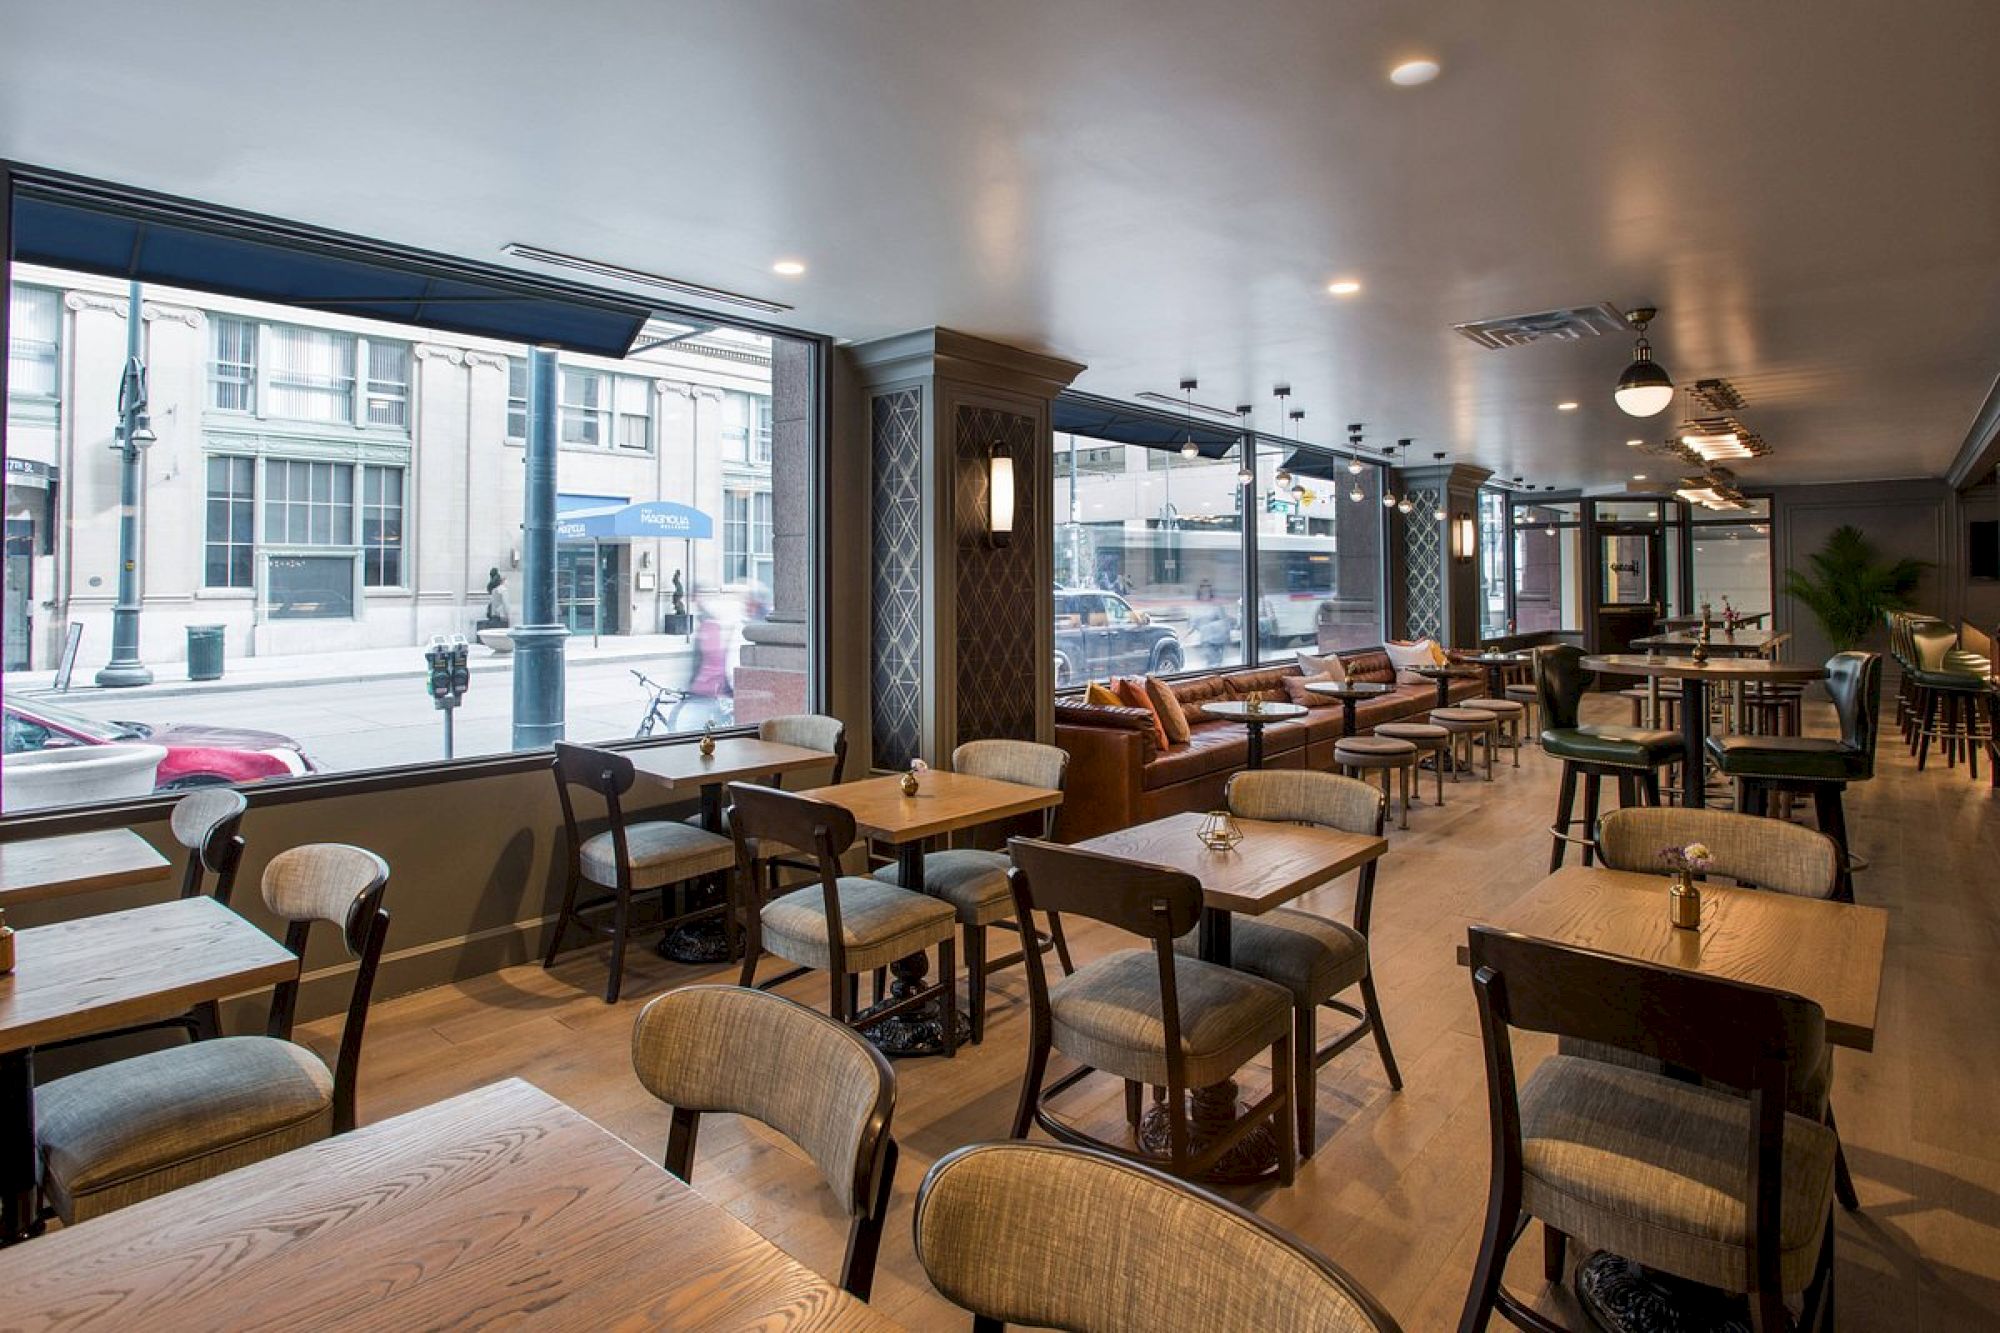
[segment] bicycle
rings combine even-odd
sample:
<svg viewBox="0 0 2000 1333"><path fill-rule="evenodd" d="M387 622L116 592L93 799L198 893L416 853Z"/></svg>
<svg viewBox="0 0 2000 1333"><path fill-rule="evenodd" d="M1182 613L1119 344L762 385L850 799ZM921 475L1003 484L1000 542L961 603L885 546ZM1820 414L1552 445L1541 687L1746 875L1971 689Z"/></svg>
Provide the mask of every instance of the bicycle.
<svg viewBox="0 0 2000 1333"><path fill-rule="evenodd" d="M655 681L636 669L631 669L630 673L650 695L646 711L634 734L635 738L651 737L660 726L670 735L677 730L682 707L696 697L687 690ZM726 725L733 721L733 699L723 696L712 700L716 713L707 721L716 725Z"/></svg>

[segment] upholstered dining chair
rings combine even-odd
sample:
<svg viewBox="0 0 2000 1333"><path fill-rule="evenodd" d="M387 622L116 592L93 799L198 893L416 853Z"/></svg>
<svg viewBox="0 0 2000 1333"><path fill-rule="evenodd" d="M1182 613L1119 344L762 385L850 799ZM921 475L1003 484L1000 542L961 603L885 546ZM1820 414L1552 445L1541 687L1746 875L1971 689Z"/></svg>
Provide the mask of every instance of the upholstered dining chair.
<svg viewBox="0 0 2000 1333"><path fill-rule="evenodd" d="M869 1298L899 1153L890 1133L896 1097L896 1079L884 1055L848 1026L787 999L761 991L721 985L684 986L649 1002L635 1024L632 1042L634 1069L648 1092L673 1108L664 1166L690 1185L701 1115L717 1112L747 1116L778 1131L811 1158L852 1223L839 1285L862 1301Z"/></svg>
<svg viewBox="0 0 2000 1333"><path fill-rule="evenodd" d="M1238 969L1285 986L1293 1005L1293 1085L1300 1156L1309 1158L1316 1145L1316 1070L1371 1034L1391 1089L1401 1090L1402 1082L1381 1015L1369 958L1368 935L1378 863L1372 860L1358 871L1352 925L1301 909L1281 908L1256 916L1241 916L1232 923L1232 965ZM1355 779L1305 769L1243 771L1230 778L1224 798L1232 814L1247 819L1311 824L1346 832L1382 836L1386 811L1379 792ZM1316 1015L1322 1005L1358 1021L1322 1047L1317 1044ZM1362 1008L1335 998L1358 986ZM1196 944L1191 936L1176 941L1177 952L1192 954Z"/></svg>
<svg viewBox="0 0 2000 1333"><path fill-rule="evenodd" d="M248 804L242 793L232 788L218 786L195 789L179 799L170 814L169 827L174 840L187 851L179 896L182 900L202 896L207 892L226 907L230 902L237 873L246 844L238 829ZM181 1031L192 1041L220 1035L219 1004L206 1000L184 1014L107 1031L87 1034L48 1044L44 1049L57 1049L155 1031ZM215 876L212 891L207 886L208 875Z"/></svg>
<svg viewBox="0 0 2000 1333"><path fill-rule="evenodd" d="M616 1003L621 990L625 952L633 927L633 895L656 888L662 896L662 920L648 929L664 929L695 916L728 914L728 904L696 913L674 913L665 907L669 889L718 874L726 875L735 863L735 849L727 837L671 820L628 822L621 801L636 779L635 767L627 756L608 750L557 742L552 766L565 825L567 858L564 898L542 964L552 968L570 924L611 939L611 952L605 994L606 1004ZM601 799L608 827L586 837L571 789L587 789ZM579 904L578 896L584 882L606 892ZM608 908L612 917L607 924L584 916Z"/></svg>
<svg viewBox="0 0 2000 1333"><path fill-rule="evenodd" d="M265 1035L222 1037L157 1050L54 1080L35 1090L45 1198L66 1225L96 1216L354 1128L356 1083L366 1019L390 916L382 904L390 871L379 855L344 844L312 844L287 850L268 862L260 885L266 908L288 923L285 946L303 959L315 923L333 924L357 965L334 1070L291 1038L299 985L297 977L275 987Z"/></svg>
<svg viewBox="0 0 2000 1333"><path fill-rule="evenodd" d="M918 1190L914 1216L915 1252L935 1288L973 1316L973 1329L999 1331L1009 1323L1100 1333L1137 1329L1256 1330L1260 1333L1398 1333L1396 1321L1353 1278L1295 1238L1254 1214L1206 1191L1111 1154L1052 1144L1001 1142L963 1146L935 1163Z"/></svg>
<svg viewBox="0 0 2000 1333"><path fill-rule="evenodd" d="M1487 1068L1493 1163L1482 1241L1459 1326L1460 1333L1481 1333L1496 1308L1520 1327L1562 1333L1501 1283L1508 1255L1529 1217L1543 1223L1545 1279L1561 1281L1569 1236L1642 1265L1749 1298L1752 1327L1761 1333L1832 1326L1834 1133L1818 1121L1786 1110L1796 1069L1816 1066L1826 1040L1821 1007L1798 996L1474 925L1467 943ZM1511 1034L1518 1029L1617 1047L1724 1085L1716 1088L1596 1059L1554 1054L1518 1083ZM1786 1301L1803 1292L1803 1315L1794 1323Z"/></svg>
<svg viewBox="0 0 2000 1333"><path fill-rule="evenodd" d="M1711 851L1710 875L1721 875L1741 885L1812 898L1836 898L1842 857L1838 845L1826 834L1789 822L1721 810L1641 807L1608 812L1599 826L1598 843L1604 864L1612 869L1644 873L1660 871L1660 850L1700 842ZM1819 1118L1832 1129L1835 1124L1830 1098L1833 1075L1833 1048L1829 1043L1818 1066L1797 1069L1789 1107L1794 1113ZM1836 1141L1836 1189L1842 1206L1857 1211L1859 1200L1842 1150ZM1638 1058L1611 1048L1583 1048L1565 1039L1563 1051L1636 1064ZM1666 1072L1656 1063L1638 1065Z"/></svg>
<svg viewBox="0 0 2000 1333"><path fill-rule="evenodd" d="M1098 1069L1125 1081L1127 1120L1137 1128L1142 1084L1166 1089L1171 1171L1182 1178L1200 1175L1266 1121L1277 1139L1280 1184L1291 1185L1298 1157L1292 1107L1292 994L1276 983L1229 967L1177 955L1174 941L1196 927L1202 904L1200 881L1184 873L1037 840L1011 839L1010 881L1027 964L1032 1031L1012 1137L1023 1140L1036 1123L1057 1140L1137 1157L1129 1149L1092 1137L1049 1112L1048 1102ZM1029 924L1037 910L1079 914L1141 937L1149 947L1122 950L1091 962L1051 986ZM1187 1094L1193 1089L1223 1083L1267 1047L1271 1056L1271 1091L1199 1152L1191 1144ZM1052 1050L1079 1061L1079 1067L1043 1089Z"/></svg>
<svg viewBox="0 0 2000 1333"><path fill-rule="evenodd" d="M1583 651L1568 643L1537 647L1531 661L1542 725L1541 742L1545 754L1562 760L1557 814L1552 827L1551 873L1561 867L1569 843L1581 842L1585 866L1592 863L1595 847L1590 837L1597 823L1601 782L1606 775L1616 780L1622 806L1660 804L1659 770L1682 761L1684 745L1678 733L1614 724L1585 724L1580 721L1581 702L1593 675L1582 664ZM1580 820L1573 815L1579 778L1584 786L1584 811ZM1586 835L1579 839L1569 832L1578 823L1585 825Z"/></svg>
<svg viewBox="0 0 2000 1333"><path fill-rule="evenodd" d="M1006 876L1010 864L1005 851L970 848L953 848L929 853L925 859L923 892L952 903L960 927L969 1001L971 1042L978 1045L983 1039L986 1011L986 980L989 975L1023 960L1019 952L988 960L986 953L986 927L1003 924L1012 914L1013 902ZM993 739L968 742L953 750L952 769L964 774L1047 789L1063 789L1070 755L1058 747L1016 740ZM1054 947L1066 975L1074 970L1059 914L1050 914L1049 933L1041 948ZM1042 838L1053 838L1057 807L1042 813ZM875 871L875 877L893 885L900 883L898 866Z"/></svg>
<svg viewBox="0 0 2000 1333"><path fill-rule="evenodd" d="M733 813L731 827L738 867L735 880L738 905L730 920L740 919L746 934L740 985L752 987L760 954L766 950L796 966L761 985L768 988L815 969L829 972L831 1013L836 1020L865 1027L941 998L947 1056L956 1056L957 1028L954 910L949 902L867 877L842 873L842 862L858 831L851 811L808 794L734 782L727 787ZM933 947L938 949L939 978L887 1004L877 1004L864 1017L859 1011L859 974L885 969L896 960ZM803 849L817 869L816 881L774 897L766 898L766 860L774 847Z"/></svg>

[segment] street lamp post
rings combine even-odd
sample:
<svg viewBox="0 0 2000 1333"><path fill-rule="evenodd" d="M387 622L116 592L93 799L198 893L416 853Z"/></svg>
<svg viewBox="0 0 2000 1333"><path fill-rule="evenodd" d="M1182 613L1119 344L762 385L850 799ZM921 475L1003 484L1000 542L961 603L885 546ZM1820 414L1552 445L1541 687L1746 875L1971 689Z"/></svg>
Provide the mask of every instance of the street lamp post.
<svg viewBox="0 0 2000 1333"><path fill-rule="evenodd" d="M94 677L99 687L131 687L151 684L155 676L139 657L139 549L138 510L143 452L156 438L150 426L147 404L146 371L142 358L142 287L135 279L129 286L127 324L127 355L119 392L119 423L113 448L120 456L119 566L116 604L113 610L111 659Z"/></svg>

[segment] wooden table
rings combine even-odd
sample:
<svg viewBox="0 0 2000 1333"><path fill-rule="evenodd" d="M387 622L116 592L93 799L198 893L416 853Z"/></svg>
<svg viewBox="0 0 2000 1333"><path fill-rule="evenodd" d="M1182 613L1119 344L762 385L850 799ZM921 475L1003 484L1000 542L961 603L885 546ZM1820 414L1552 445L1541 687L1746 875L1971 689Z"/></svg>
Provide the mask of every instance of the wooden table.
<svg viewBox="0 0 2000 1333"><path fill-rule="evenodd" d="M1707 651L1716 656L1773 656L1791 637L1789 633L1757 629L1741 629L1732 635L1718 629L1711 634ZM1690 653L1701 639L1697 631L1673 631L1634 639L1629 647L1678 654Z"/></svg>
<svg viewBox="0 0 2000 1333"><path fill-rule="evenodd" d="M17 1328L371 1330L467 1327L885 1330L897 1327L803 1266L631 1147L532 1085L510 1079L127 1208L0 1255L0 1289L8 1292L4 1323Z"/></svg>
<svg viewBox="0 0 2000 1333"><path fill-rule="evenodd" d="M1263 727L1271 722L1291 720L1305 715L1308 709L1293 703L1258 700L1225 700L1201 705L1202 711L1209 716L1240 723L1246 727L1248 743L1246 765L1249 770L1261 770L1263 763Z"/></svg>
<svg viewBox="0 0 2000 1333"><path fill-rule="evenodd" d="M1700 931L1677 930L1668 923L1667 876L1572 866L1553 873L1496 916L1489 924L1514 932L1707 975L1784 990L1817 1002L1825 1012L1827 1037L1833 1044L1864 1051L1873 1049L1888 920L1886 912L1875 907L1704 883ZM1460 963L1468 961L1464 946L1459 948Z"/></svg>
<svg viewBox="0 0 2000 1333"><path fill-rule="evenodd" d="M1428 678L1434 681L1436 689L1436 708L1449 707L1449 692L1450 682L1455 674L1455 668L1447 665L1417 665L1404 668L1414 674Z"/></svg>
<svg viewBox="0 0 2000 1333"><path fill-rule="evenodd" d="M901 775L888 775L816 789L811 795L846 808L854 815L859 834L895 848L900 886L916 891L923 890L925 852L929 841L950 833L1054 808L1062 803L1063 792L934 769L923 774L916 796L905 796L900 789ZM941 1003L932 1003L872 1025L865 1033L886 1053L899 1056L941 1054L945 1048ZM894 1002L923 987L930 963L921 951L892 963L893 982L887 1002Z"/></svg>
<svg viewBox="0 0 2000 1333"><path fill-rule="evenodd" d="M297 974L299 959L250 922L205 896L25 929L16 935L16 972L0 978L0 1209L0 1244L22 1238L32 1222L41 1170L35 1135L32 1054L37 1045L179 1014L196 1004L271 985Z"/></svg>
<svg viewBox="0 0 2000 1333"><path fill-rule="evenodd" d="M832 766L836 757L829 752L748 737L716 738L712 755L701 755L699 742L682 742L627 751L638 778L672 792L697 791L702 829L722 833L723 788L732 781L760 781L801 769ZM696 965L720 962L731 956L730 942L718 914L709 906L696 917L664 933L654 951L671 961ZM708 885L709 896L720 902L719 879Z"/></svg>
<svg viewBox="0 0 2000 1333"><path fill-rule="evenodd" d="M1377 697L1394 692L1395 687L1392 683L1345 681L1317 681L1305 683L1303 687L1309 692L1337 699L1342 703L1344 736L1356 735L1356 704L1360 699Z"/></svg>
<svg viewBox="0 0 2000 1333"><path fill-rule="evenodd" d="M1506 699L1504 673L1507 668L1528 665L1532 660L1530 654L1514 652L1483 652L1469 655L1462 659L1466 663L1485 667L1487 678L1488 697L1499 700Z"/></svg>
<svg viewBox="0 0 2000 1333"><path fill-rule="evenodd" d="M129 829L118 828L0 844L0 909L77 893L147 883L170 877L172 865L149 844Z"/></svg>
<svg viewBox="0 0 2000 1333"><path fill-rule="evenodd" d="M1684 615L1659 619L1656 623L1660 628L1668 630L1700 628L1703 618L1699 615ZM1760 628L1765 620L1769 617L1769 611L1755 613L1739 613L1739 620L1746 628ZM1709 623L1718 625L1722 622L1711 614Z"/></svg>
<svg viewBox="0 0 2000 1333"><path fill-rule="evenodd" d="M1697 809L1707 804L1706 781L1707 687L1709 683L1751 682L1774 683L1813 681L1824 677L1826 671L1818 666L1775 662L1761 658L1714 659L1699 664L1686 657L1654 657L1636 654L1586 655L1580 664L1587 669L1618 675L1677 679L1682 682L1683 804Z"/></svg>
<svg viewBox="0 0 2000 1333"><path fill-rule="evenodd" d="M1093 838L1077 844L1082 849L1180 871L1201 881L1204 903L1198 927L1197 950L1203 961L1231 966L1233 914L1261 915L1357 868L1369 875L1389 846L1384 838L1308 825L1237 819L1244 839L1228 852L1211 851L1196 836L1205 814L1189 811ZM1208 1142L1232 1124L1238 1116L1236 1083L1227 1082L1195 1090L1191 1097L1190 1132L1198 1144ZM1260 1179L1276 1170L1276 1141L1258 1134L1219 1162L1211 1178L1228 1184ZM1142 1141L1149 1149L1166 1144L1164 1107L1142 1127Z"/></svg>

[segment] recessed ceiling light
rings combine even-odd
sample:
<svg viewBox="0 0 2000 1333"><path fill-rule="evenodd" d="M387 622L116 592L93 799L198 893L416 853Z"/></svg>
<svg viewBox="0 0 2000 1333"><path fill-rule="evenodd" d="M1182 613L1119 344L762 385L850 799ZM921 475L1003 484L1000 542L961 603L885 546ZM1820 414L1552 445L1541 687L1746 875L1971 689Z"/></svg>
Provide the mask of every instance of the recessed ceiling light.
<svg viewBox="0 0 2000 1333"><path fill-rule="evenodd" d="M1625 442L1626 447L1631 448L1637 448L1642 447L1643 441L1639 439L1630 439Z"/></svg>
<svg viewBox="0 0 2000 1333"><path fill-rule="evenodd" d="M1435 60L1419 58L1405 61L1393 67L1389 73L1390 80L1398 86L1411 87L1425 84L1436 78L1440 71L1440 66Z"/></svg>
<svg viewBox="0 0 2000 1333"><path fill-rule="evenodd" d="M1647 474L1632 474L1632 480L1637 481L1643 481L1647 480Z"/></svg>
<svg viewBox="0 0 2000 1333"><path fill-rule="evenodd" d="M1563 401L1556 404L1557 410L1567 412L1578 410L1579 403L1575 401Z"/></svg>
<svg viewBox="0 0 2000 1333"><path fill-rule="evenodd" d="M784 276L798 276L806 273L806 265L801 261L793 259L782 259L772 264L772 272Z"/></svg>
<svg viewBox="0 0 2000 1333"><path fill-rule="evenodd" d="M1362 289L1359 281L1351 279L1342 279L1330 282L1327 289L1330 294L1341 296L1354 295Z"/></svg>

